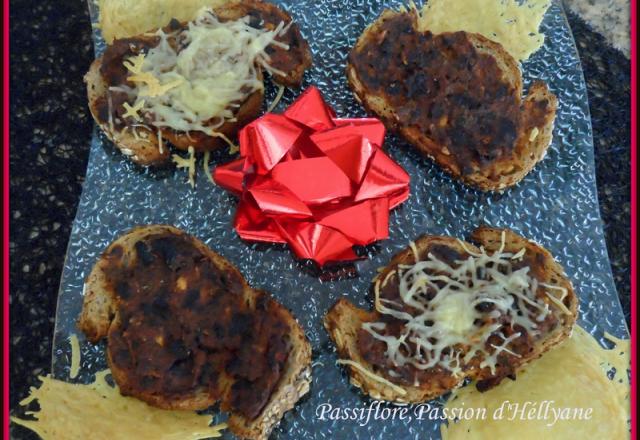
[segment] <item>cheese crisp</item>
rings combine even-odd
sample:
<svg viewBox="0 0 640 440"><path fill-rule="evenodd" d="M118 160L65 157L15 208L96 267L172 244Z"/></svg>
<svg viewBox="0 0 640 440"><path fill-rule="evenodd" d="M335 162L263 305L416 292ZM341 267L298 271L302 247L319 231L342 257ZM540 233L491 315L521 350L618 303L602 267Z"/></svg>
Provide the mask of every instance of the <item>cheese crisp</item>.
<svg viewBox="0 0 640 440"><path fill-rule="evenodd" d="M422 30L428 30L436 34L445 32L462 31L477 33L501 44L516 59L520 61L526 60L544 44L544 34L538 31L543 18L550 4L549 0L429 0L420 12L420 26Z"/></svg>
<svg viewBox="0 0 640 440"><path fill-rule="evenodd" d="M443 440L468 439L491 439L510 438L516 431L518 440L586 438L619 439L629 438L628 424L629 414L629 382L628 377L630 342L607 336L617 346L611 350L606 350L586 331L576 325L571 338L519 372L515 381L508 380L491 390L481 393L472 386L467 386L455 392L446 405L447 410L486 408L486 418L461 421L441 426ZM568 419L559 419L548 409L546 417L535 417L531 420L521 420L519 415L513 420L515 404L522 410L528 401L530 406L544 404L562 412L562 417ZM502 420L493 416L505 402L512 404L511 412L504 408ZM607 375L613 368L615 372L611 380Z"/></svg>
<svg viewBox="0 0 640 440"><path fill-rule="evenodd" d="M12 417L12 421L35 432L44 440L90 439L95 440L137 439L172 440L197 440L220 436L225 424L210 426L211 416L202 415L189 411L170 411L154 408L134 398L122 396L117 388L110 386L106 380L109 370L97 373L94 383L86 385L68 383L48 377L40 377L42 383L39 388L32 388L30 396L19 403L23 406L37 400L40 407L39 411L30 413L35 419L29 420Z"/></svg>
<svg viewBox="0 0 640 440"><path fill-rule="evenodd" d="M99 9L99 27L105 40L109 44L116 39L135 36L164 26L173 18L183 22L189 21L195 18L199 10L203 7L215 7L225 4L228 0L97 0Z"/></svg>

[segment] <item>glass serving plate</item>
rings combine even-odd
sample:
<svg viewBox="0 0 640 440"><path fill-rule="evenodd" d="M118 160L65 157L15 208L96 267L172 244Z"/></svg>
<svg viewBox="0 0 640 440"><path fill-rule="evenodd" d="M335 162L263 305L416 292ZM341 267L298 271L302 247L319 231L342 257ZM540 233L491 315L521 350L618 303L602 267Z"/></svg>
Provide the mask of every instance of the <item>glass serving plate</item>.
<svg viewBox="0 0 640 440"><path fill-rule="evenodd" d="M482 193L459 184L393 134L387 136L386 146L391 156L407 170L411 177L411 198L390 214L390 238L364 249L367 259L325 271L295 260L283 245L250 244L241 240L231 228L237 199L208 181L199 161L196 188L188 186L184 170L145 171L129 162L97 129L93 137L83 192L71 234L59 292L52 364L53 375L69 381L70 353L69 335L76 333L80 338L82 358L80 375L73 381L90 382L95 372L106 368L103 343L95 346L86 342L75 326L82 304L83 281L102 251L117 237L136 225L159 223L176 225L197 237L237 266L253 286L266 289L294 313L306 331L313 348L313 380L309 394L286 414L271 436L279 439L364 438L439 438L438 422L413 419L397 420L370 419L367 424L349 420L333 421L320 419L323 404L344 408L368 407L372 402L349 383L345 370L335 365L337 355L322 325L323 316L339 297L346 297L363 308L372 306L368 287L377 270L412 239L423 233L450 235L464 238L480 223L509 228L546 246L564 267L580 298L580 325L600 339L604 331L627 338L628 332L610 271L597 200L592 134L586 88L576 47L560 1L554 0L541 26L546 36L545 45L522 66L526 87L532 79L544 79L559 99L553 142L546 157L519 185L500 194ZM363 108L357 104L346 84L344 71L347 54L363 29L387 7L399 6L400 2L352 0L277 0L295 18L313 50L314 66L306 76L305 85L316 84L340 116L365 116ZM282 111L299 92L287 91L275 111ZM223 151L212 156L211 166L227 162L231 157ZM98 30L94 35L96 54L105 48ZM268 85L266 104L275 96L275 87ZM94 22L97 18L94 2L88 1Z"/></svg>

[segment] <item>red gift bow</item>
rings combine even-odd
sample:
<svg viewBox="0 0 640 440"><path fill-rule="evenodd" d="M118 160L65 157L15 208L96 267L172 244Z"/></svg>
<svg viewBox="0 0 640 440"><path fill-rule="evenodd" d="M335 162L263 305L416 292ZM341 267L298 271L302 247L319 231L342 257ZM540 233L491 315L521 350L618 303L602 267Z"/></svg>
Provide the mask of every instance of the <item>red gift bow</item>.
<svg viewBox="0 0 640 440"><path fill-rule="evenodd" d="M337 118L332 108L325 103L319 90L312 85L282 114L267 114L244 127L239 134L240 158L215 169L213 176L217 184L240 197L234 224L235 229L243 239L266 242L287 243L299 258L315 260L321 266L328 262L347 261L359 258L353 250L353 245L366 245L388 237L388 212L409 197L409 175L381 149L385 134L384 125L376 118Z"/></svg>

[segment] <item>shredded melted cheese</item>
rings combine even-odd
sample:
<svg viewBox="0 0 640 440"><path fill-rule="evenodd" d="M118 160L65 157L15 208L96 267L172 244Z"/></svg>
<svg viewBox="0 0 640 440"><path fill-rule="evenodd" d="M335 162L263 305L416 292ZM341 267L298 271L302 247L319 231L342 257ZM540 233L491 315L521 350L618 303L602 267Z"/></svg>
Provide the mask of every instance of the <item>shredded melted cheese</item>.
<svg viewBox="0 0 640 440"><path fill-rule="evenodd" d="M233 142L228 141L229 147L228 153L231 155L235 155L236 154L240 151L239 146L232 143Z"/></svg>
<svg viewBox="0 0 640 440"><path fill-rule="evenodd" d="M130 106L130 104L125 102L123 105L126 111L123 115L124 118L133 118L136 122L140 122L142 119L138 113L144 106L146 100L139 100L134 106Z"/></svg>
<svg viewBox="0 0 640 440"><path fill-rule="evenodd" d="M182 22L193 20L202 7L218 7L224 5L229 0L98 0L99 14L99 27L105 40L109 44L115 39L137 36L141 34L167 25L173 17Z"/></svg>
<svg viewBox="0 0 640 440"><path fill-rule="evenodd" d="M283 97L285 91L285 87L283 85L279 85L278 87L278 91L275 98L274 99L267 109L266 113L272 112Z"/></svg>
<svg viewBox="0 0 640 440"><path fill-rule="evenodd" d="M117 388L110 386L106 380L109 370L97 373L94 383L87 385L71 384L48 377L39 377L42 382L39 388L32 387L29 397L19 403L24 407L37 399L40 411L26 413L34 418L30 420L12 417L12 421L35 432L44 440L90 439L95 440L133 439L174 440L195 440L221 436L221 431L226 428L226 423L210 427L211 417L188 411L170 411L154 408L139 400L122 396Z"/></svg>
<svg viewBox="0 0 640 440"><path fill-rule="evenodd" d="M352 360L342 359L335 362L338 364L348 365L355 368L365 375L371 379L379 382L394 390L396 392L401 395L405 395L406 391L401 387L374 373L360 364Z"/></svg>
<svg viewBox="0 0 640 440"><path fill-rule="evenodd" d="M519 331L507 336L503 334L501 321L510 323L512 329L521 328L534 338L540 336L539 323L552 314L559 316L572 312L561 302L568 293L566 288L539 283L530 273L530 267L514 268L513 263L524 256L522 250L517 253L505 252L505 234L503 230L501 248L491 255L481 248L479 252L472 251L463 242L459 242L469 256L465 259L448 264L429 252L426 260L420 260L415 244L410 244L416 262L410 265L398 265L397 270L386 277L385 284L391 276L397 276L401 303L380 297L380 279L374 284L376 309L382 314L394 317L404 323L400 336L384 335L386 324L382 322L363 323L362 327L376 339L386 343L386 355L394 366L411 365L420 370L440 367L458 378L462 373L462 366L477 357L480 368L488 367L494 374L499 354L506 353L516 357L521 357L509 348L511 342L522 335ZM493 335L503 340L498 345L488 343ZM544 301L538 294L541 289L548 297L550 302ZM490 305L490 311L479 311L478 305ZM559 299L549 291L561 292Z"/></svg>
<svg viewBox="0 0 640 440"><path fill-rule="evenodd" d="M70 345L71 349L71 359L70 372L69 377L72 379L76 378L79 372L81 359L80 348L79 341L77 335L71 334L69 338Z"/></svg>
<svg viewBox="0 0 640 440"><path fill-rule="evenodd" d="M429 0L419 11L419 28L436 33L462 31L477 33L501 44L516 60L523 61L527 59L544 44L544 34L539 31L539 27L550 4L550 0Z"/></svg>
<svg viewBox="0 0 640 440"><path fill-rule="evenodd" d="M605 336L616 344L614 349L606 350L586 331L576 325L571 337L519 372L515 381L503 380L499 386L482 393L478 392L472 384L455 391L444 407L449 411L467 408L486 408L486 419L466 418L441 426L442 440L494 439L511 438L517 433L517 438L523 440L558 439L622 439L629 438L628 420L630 416L629 399L630 391L628 371L630 363L630 341ZM540 404L544 402L553 402L552 406L557 409L592 409L591 419L571 418L554 422L553 414L541 418L508 420L506 409L501 420L493 415L505 401L512 405L519 404L521 409L526 402ZM612 380L607 376L615 368Z"/></svg>
<svg viewBox="0 0 640 440"><path fill-rule="evenodd" d="M259 66L272 73L282 75L283 73L269 66L269 56L265 50L269 45L289 48L274 38L288 30L282 21L274 30L259 29L249 26L249 16L233 21L219 22L212 9L204 8L186 29L168 33L160 29L154 33L159 39L159 44L147 52L125 60L123 64L129 71L128 81L134 86L118 88L136 101L133 107L128 106L126 116L138 120L140 112L155 128L166 128L184 132L199 131L211 136L218 136L229 142L224 135L215 131L226 122L235 120L235 111L249 95L264 87L258 71Z"/></svg>
<svg viewBox="0 0 640 440"><path fill-rule="evenodd" d="M172 154L172 161L175 163L177 168L183 168L187 169L188 175L188 181L193 189L195 186L195 180L196 164L195 151L193 146L188 146L188 157L184 158L177 154Z"/></svg>
<svg viewBox="0 0 640 440"><path fill-rule="evenodd" d="M214 184L215 186L215 182L213 179L211 171L209 164L210 158L210 151L205 151L203 159L203 171L207 177L210 183Z"/></svg>

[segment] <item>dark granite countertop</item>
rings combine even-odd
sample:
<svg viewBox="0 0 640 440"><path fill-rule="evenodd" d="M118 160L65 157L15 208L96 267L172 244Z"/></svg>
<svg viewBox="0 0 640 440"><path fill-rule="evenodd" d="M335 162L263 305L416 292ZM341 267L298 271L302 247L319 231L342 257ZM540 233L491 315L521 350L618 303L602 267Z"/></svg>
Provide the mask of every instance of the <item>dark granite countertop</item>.
<svg viewBox="0 0 640 440"><path fill-rule="evenodd" d="M11 329L10 402L12 409L37 381L36 376L49 372L56 297L68 239L78 203L86 168L93 122L86 107L86 96L82 77L93 57L90 35L90 26L85 1L64 2L16 0L11 2L11 80L10 168L11 172L10 267L10 325ZM569 18L580 52L588 89L594 131L598 192L613 275L629 323L630 267L629 231L630 227L630 136L628 122L630 118L630 62L622 53L608 45L604 38L593 30L577 15L570 13ZM31 438L25 431L16 429L16 438Z"/></svg>

